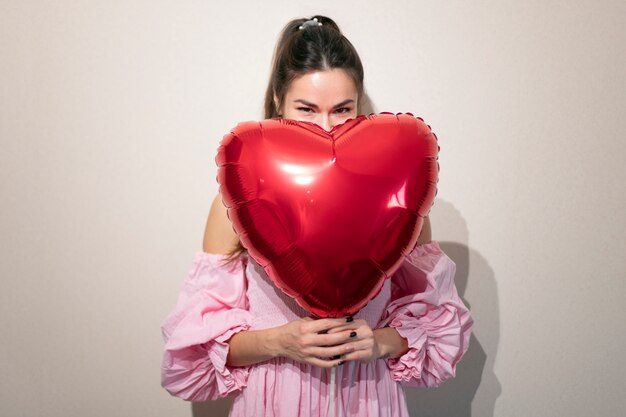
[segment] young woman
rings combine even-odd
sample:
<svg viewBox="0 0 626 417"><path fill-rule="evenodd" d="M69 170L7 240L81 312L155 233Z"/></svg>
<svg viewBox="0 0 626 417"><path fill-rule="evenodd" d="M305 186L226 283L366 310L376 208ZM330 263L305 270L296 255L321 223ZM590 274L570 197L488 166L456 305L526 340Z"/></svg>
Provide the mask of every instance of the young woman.
<svg viewBox="0 0 626 417"><path fill-rule="evenodd" d="M404 387L434 387L455 375L455 367L467 349L473 321L468 310L459 297L454 282L456 265L431 238L430 222L426 216L417 245L390 279L386 280L381 292L353 317L313 320L306 311L275 287L264 271L245 251L234 232L219 194L213 201L206 227L203 249L195 255L175 308L162 325L165 347L162 368L162 385L171 394L187 400L204 401L235 394L230 416L408 416ZM359 115L364 100L363 69L358 54L333 21L322 15L310 19L295 19L285 26L274 53L274 62L265 100L265 118L279 117L315 123L327 130Z"/></svg>

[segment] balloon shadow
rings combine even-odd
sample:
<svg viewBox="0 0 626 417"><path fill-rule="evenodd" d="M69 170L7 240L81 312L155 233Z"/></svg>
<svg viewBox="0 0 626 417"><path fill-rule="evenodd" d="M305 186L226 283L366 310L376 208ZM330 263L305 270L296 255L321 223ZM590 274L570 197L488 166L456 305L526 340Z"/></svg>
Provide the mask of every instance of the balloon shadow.
<svg viewBox="0 0 626 417"><path fill-rule="evenodd" d="M493 416L496 399L501 395L501 386L493 370L498 346L500 325L496 283L493 271L484 257L464 243L458 242L468 242L469 234L466 223L457 209L452 204L437 198L429 216L433 228L433 240L437 241L442 249L457 265L455 281L459 295L471 312L474 322L469 348L457 366L455 377L446 381L437 388L405 389L410 415L441 417L470 417L473 411L475 416L486 417ZM470 292L478 297L475 306L464 297L468 286L470 264L473 278ZM447 236L451 240L438 240L436 236ZM477 329L481 329L479 341Z"/></svg>
<svg viewBox="0 0 626 417"><path fill-rule="evenodd" d="M192 402L192 417L205 417L228 416L230 409L231 409L234 398L233 396L229 396L218 400L202 402Z"/></svg>

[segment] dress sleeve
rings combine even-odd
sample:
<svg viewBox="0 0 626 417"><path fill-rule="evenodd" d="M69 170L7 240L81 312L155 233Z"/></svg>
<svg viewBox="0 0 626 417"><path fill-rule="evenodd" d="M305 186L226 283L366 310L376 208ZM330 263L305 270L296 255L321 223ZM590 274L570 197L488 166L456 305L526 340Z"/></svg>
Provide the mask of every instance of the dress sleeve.
<svg viewBox="0 0 626 417"><path fill-rule="evenodd" d="M391 278L391 298L383 314L378 327L394 327L400 335L408 340L409 350L400 357L387 359L387 363L394 379L405 387L437 387L446 380L455 376L456 365L468 349L473 320L468 309L459 297L454 281L457 266L441 249L435 240L415 248L406 257L404 262Z"/></svg>
<svg viewBox="0 0 626 417"><path fill-rule="evenodd" d="M222 266L225 256L198 251L194 257L192 265L181 288L175 308L166 318L161 327L163 337L165 344L161 370L161 384L170 394L189 401L199 401L214 400L228 395L246 387L250 366L232 367L225 364L230 346L225 342L237 332L249 329L253 323L253 317L249 311L246 291L245 264L247 259L245 255L233 266Z"/></svg>

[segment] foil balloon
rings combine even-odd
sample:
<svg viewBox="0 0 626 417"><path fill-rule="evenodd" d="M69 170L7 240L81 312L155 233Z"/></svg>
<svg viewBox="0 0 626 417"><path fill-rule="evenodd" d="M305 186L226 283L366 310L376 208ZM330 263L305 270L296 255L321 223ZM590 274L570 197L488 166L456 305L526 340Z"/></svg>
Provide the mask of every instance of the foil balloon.
<svg viewBox="0 0 626 417"><path fill-rule="evenodd" d="M423 223L434 201L439 170L438 159L439 148L436 136L422 119L411 114L382 112L349 119L328 131L311 122L282 119L242 122L222 138L216 158L220 191L234 230L249 253L264 269L276 286L315 317L337 317L355 314L380 292L385 280L396 270L415 245Z"/></svg>

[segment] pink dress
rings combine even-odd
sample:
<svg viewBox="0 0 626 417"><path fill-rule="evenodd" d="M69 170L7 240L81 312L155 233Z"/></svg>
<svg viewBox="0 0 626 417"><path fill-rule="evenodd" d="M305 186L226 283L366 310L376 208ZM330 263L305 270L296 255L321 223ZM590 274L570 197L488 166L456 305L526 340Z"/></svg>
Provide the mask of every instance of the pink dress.
<svg viewBox="0 0 626 417"><path fill-rule="evenodd" d="M458 296L454 281L456 265L441 249L437 242L433 241L416 247L405 259L404 263L385 283L380 293L353 317L365 319L372 329L391 326L408 340L409 350L399 358L380 359L368 364L350 360L335 368L335 384L330 383L331 370L297 362L283 356L246 367L232 367L225 364L229 347L225 342L235 333L248 329L257 330L278 326L310 314L275 287L264 271L251 257L243 256L240 262L231 267L220 266L224 255L197 252L184 282L175 308L163 323L162 330L165 346L162 364L162 386L171 394L186 400L199 401L212 400L229 395L235 395L230 417L249 416L408 416L404 387L434 387L455 375L456 365L467 350L473 322L469 311ZM330 409L331 385L335 387L333 409Z"/></svg>

